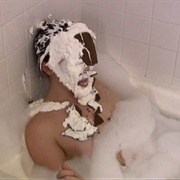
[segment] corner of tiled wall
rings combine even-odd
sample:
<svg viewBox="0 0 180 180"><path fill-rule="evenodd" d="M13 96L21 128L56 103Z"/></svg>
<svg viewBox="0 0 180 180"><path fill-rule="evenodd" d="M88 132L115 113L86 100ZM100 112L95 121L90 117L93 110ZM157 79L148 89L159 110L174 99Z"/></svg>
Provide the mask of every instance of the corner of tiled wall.
<svg viewBox="0 0 180 180"><path fill-rule="evenodd" d="M0 1L0 87L0 101L4 102L19 92L24 92L21 81L22 75L27 69L33 74L32 92L35 92L36 86L36 80L38 81L39 76L36 72L36 67L35 58L32 45L33 37L30 36L29 30L32 26L35 35L37 23L42 19L46 19L49 14L54 15L51 17L58 19L70 19L74 21L80 21L84 22L96 33L97 39L97 48L101 51L108 52L115 60L126 68L131 74L174 85L180 87L180 43L179 39L180 31L180 15L179 10L180 6L180 2L168 0L164 1L148 0L144 1L134 0L67 0L16 0L12 1L9 0L5 1Z"/></svg>
<svg viewBox="0 0 180 180"><path fill-rule="evenodd" d="M82 20L90 26L97 34L97 46L100 51L103 51L111 55L114 59L128 70L130 74L143 78L147 78L153 81L159 81L159 82L175 86L180 87L180 43L179 39L180 33L180 1L176 1L168 0L164 1L158 0L118 0L82 0Z"/></svg>
<svg viewBox="0 0 180 180"><path fill-rule="evenodd" d="M39 91L38 87L41 85L45 87L40 79L40 75L36 63L36 59L33 50L33 41L36 31L37 24L42 20L47 18L49 14L53 14L52 18L61 19L70 19L76 21L81 21L81 0L10 0L0 0L0 124L1 122L0 131L5 133L4 137L1 137L1 146L4 141L3 147L4 153L0 154L1 163L0 164L1 165L14 157L21 149L21 139L24 128L28 120L27 105L28 107L28 97L25 93L22 83L22 77L25 72L26 74L27 84L29 82L27 91L34 97L39 96ZM4 159L4 156L12 146L12 152L7 154ZM13 147L15 143L17 147Z"/></svg>
<svg viewBox="0 0 180 180"><path fill-rule="evenodd" d="M81 21L81 0L31 0L8 0L4 1L0 1L0 83L0 99L1 105L7 101L12 97L19 93L24 93L22 82L22 74L28 71L31 76L31 94L36 93L37 86L39 79L39 74L36 67L35 56L33 50L33 39L36 32L36 28L38 23L42 20L47 19L48 15L53 14L52 18L59 19L70 19L74 21ZM30 29L33 34L32 36L30 33Z"/></svg>

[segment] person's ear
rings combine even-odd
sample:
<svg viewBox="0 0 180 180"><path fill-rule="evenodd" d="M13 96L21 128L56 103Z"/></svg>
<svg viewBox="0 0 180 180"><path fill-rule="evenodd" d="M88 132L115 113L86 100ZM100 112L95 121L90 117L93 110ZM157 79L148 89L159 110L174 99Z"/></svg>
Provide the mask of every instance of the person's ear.
<svg viewBox="0 0 180 180"><path fill-rule="evenodd" d="M51 76L53 73L53 71L47 66L45 62L42 62L42 71L48 75Z"/></svg>

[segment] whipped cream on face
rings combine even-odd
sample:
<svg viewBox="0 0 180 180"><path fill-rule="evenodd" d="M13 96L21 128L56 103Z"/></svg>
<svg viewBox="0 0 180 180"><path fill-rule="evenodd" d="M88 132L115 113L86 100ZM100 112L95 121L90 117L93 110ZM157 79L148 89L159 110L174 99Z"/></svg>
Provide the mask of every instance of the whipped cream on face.
<svg viewBox="0 0 180 180"><path fill-rule="evenodd" d="M102 112L103 110L102 106L97 102L99 98L96 97L99 96L97 89L95 89L94 84L95 80L94 77L97 73L93 70L94 66L97 62L97 58L96 51L94 43L95 35L85 24L81 23L74 23L70 21L61 20L63 21L54 20L50 23L45 21L40 24L38 33L35 39L34 44L35 49L39 64L41 69L42 62L46 62L46 66L47 66L56 74L59 79L59 81L71 91L73 92L74 96L81 105L87 105L94 109L94 114L96 115ZM62 135L69 136L73 138L81 141L86 140L92 137L95 132L97 131L97 127L95 127L88 122L87 118L81 116L75 108L72 106L67 110L68 116L63 124L66 129ZM38 106L34 108L32 115L36 114L38 112L42 112L54 110L52 107L49 110L46 105L42 104L38 104L46 107L38 109ZM55 106L58 104L54 104Z"/></svg>
<svg viewBox="0 0 180 180"><path fill-rule="evenodd" d="M86 25L81 23L76 23L68 27L66 32L61 32L55 35L51 40L49 47L49 55L50 59L46 65L55 72L55 74L59 77L59 81L63 83L68 89L72 91L75 97L81 105L87 105L90 101L92 105L95 104L92 108L96 110L99 106L99 108L102 113L102 106L98 103L92 103L95 99L97 92L93 90L94 77L91 76L97 73L93 69L94 66L87 66L85 62L82 59L83 54L85 53L84 48L89 56L90 61L92 61L90 53L86 47L84 47L84 43L82 43L74 37L79 33L83 42L83 37L82 33L87 31L95 40L95 36L92 31L88 29ZM79 85L79 82L83 81L84 79L87 84L85 87Z"/></svg>

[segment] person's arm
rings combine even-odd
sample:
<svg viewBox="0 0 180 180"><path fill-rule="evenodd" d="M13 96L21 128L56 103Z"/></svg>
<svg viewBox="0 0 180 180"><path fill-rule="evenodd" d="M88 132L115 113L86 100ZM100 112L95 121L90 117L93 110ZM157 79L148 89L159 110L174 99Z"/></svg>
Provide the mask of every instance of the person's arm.
<svg viewBox="0 0 180 180"><path fill-rule="evenodd" d="M34 119L27 125L25 135L26 143L30 154L35 163L40 164L38 165L44 166L52 170L58 171L61 167L62 164L65 160L65 155L63 151L58 144L55 139L52 130L52 128L48 128L46 123L45 122L41 123L41 121L36 119Z"/></svg>
<svg viewBox="0 0 180 180"><path fill-rule="evenodd" d="M63 163L62 165L62 169L58 172L57 177L57 179L61 179L76 180L83 180L84 178L80 175L73 169L66 164Z"/></svg>

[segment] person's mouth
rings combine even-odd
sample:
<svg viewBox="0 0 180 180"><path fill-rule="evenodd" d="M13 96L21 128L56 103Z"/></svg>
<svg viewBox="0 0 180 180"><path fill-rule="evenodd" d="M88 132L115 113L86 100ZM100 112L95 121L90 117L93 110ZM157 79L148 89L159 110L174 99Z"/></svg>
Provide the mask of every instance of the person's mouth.
<svg viewBox="0 0 180 180"><path fill-rule="evenodd" d="M88 84L88 78L85 78L81 80L78 82L78 85L82 87L86 87Z"/></svg>

